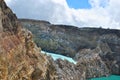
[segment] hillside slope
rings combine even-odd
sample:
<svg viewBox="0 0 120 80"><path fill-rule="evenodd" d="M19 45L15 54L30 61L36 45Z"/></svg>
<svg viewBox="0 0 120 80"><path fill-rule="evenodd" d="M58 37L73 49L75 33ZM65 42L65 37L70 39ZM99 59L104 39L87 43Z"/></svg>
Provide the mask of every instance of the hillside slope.
<svg viewBox="0 0 120 80"><path fill-rule="evenodd" d="M101 41L102 42L108 44L108 45L112 51L117 53L120 52L120 30L105 29L99 28L80 28L72 26L64 25L55 25L50 23L46 21L33 20L25 19L19 19L23 26L24 27L30 30L34 35L34 40L37 44L39 46L44 50L50 52L58 53L64 55L72 57L74 57L77 52L82 49L95 49Z"/></svg>

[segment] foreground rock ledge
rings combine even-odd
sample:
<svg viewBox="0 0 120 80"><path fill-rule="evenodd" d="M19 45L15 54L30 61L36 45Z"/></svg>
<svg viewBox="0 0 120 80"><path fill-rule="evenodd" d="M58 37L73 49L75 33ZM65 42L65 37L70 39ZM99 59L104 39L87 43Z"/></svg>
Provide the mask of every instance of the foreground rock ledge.
<svg viewBox="0 0 120 80"><path fill-rule="evenodd" d="M0 80L56 80L56 74L54 66L48 61L47 57L41 54L32 39L32 33L22 28L20 24L18 22L16 16L12 12L6 5L4 1L5 0L0 0Z"/></svg>

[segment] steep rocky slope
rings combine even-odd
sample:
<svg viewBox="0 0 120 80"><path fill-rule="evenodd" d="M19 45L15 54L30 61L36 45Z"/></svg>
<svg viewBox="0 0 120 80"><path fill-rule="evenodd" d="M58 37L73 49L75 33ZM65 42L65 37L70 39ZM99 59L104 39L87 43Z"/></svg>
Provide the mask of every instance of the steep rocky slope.
<svg viewBox="0 0 120 80"><path fill-rule="evenodd" d="M23 26L33 32L34 36L34 40L37 44L39 47L40 45L43 50L56 53L71 57L78 61L78 65L80 63L87 65L85 67L89 69L90 70L85 70L90 73L92 73L85 77L98 77L103 75L114 74L120 74L120 30L109 29L95 28L78 28L73 26L61 25L55 25L50 23L46 21L33 20L23 19L18 20L20 21ZM81 57L85 59L82 61L81 62ZM91 63L95 60L94 64ZM95 58L96 54L98 56ZM99 73L98 75L95 73ZM87 54L84 54L85 53ZM95 74L97 75L94 75Z"/></svg>
<svg viewBox="0 0 120 80"><path fill-rule="evenodd" d="M56 80L56 72L54 66L48 61L47 57L41 54L32 39L32 35L31 32L28 31L20 27L22 26L18 23L16 16L12 12L6 5L4 1L5 0L0 0L0 80Z"/></svg>

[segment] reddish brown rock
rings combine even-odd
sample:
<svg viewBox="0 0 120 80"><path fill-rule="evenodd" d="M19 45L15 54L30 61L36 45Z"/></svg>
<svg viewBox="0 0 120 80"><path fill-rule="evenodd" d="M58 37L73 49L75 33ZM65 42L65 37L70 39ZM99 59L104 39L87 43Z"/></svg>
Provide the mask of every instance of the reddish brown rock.
<svg viewBox="0 0 120 80"><path fill-rule="evenodd" d="M54 66L48 61L47 57L43 55L39 52L40 50L41 49L37 48L35 44L32 39L32 33L22 28L20 24L19 24L15 15L6 5L4 1L5 0L0 0L0 80L56 80L55 77L56 73L55 72ZM49 74L49 78L48 76ZM52 71L49 71L50 70Z"/></svg>

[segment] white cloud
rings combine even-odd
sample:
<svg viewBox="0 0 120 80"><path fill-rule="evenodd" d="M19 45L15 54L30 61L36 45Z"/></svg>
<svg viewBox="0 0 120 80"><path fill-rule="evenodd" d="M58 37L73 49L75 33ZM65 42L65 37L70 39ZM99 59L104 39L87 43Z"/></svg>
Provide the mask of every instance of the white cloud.
<svg viewBox="0 0 120 80"><path fill-rule="evenodd" d="M7 3L17 15L20 18L27 18L38 19L47 20L55 24L61 24L74 25L79 27L83 26L90 27L94 26L97 27L101 26L105 28L109 28L120 29L120 9L119 11L120 0L89 0L90 5L91 3L92 8L90 9L78 9L70 8L67 3L66 0L5 0Z"/></svg>
<svg viewBox="0 0 120 80"><path fill-rule="evenodd" d="M106 7L108 5L109 1L110 0L89 0L89 2L93 8L95 7L99 7L97 8L102 7Z"/></svg>

